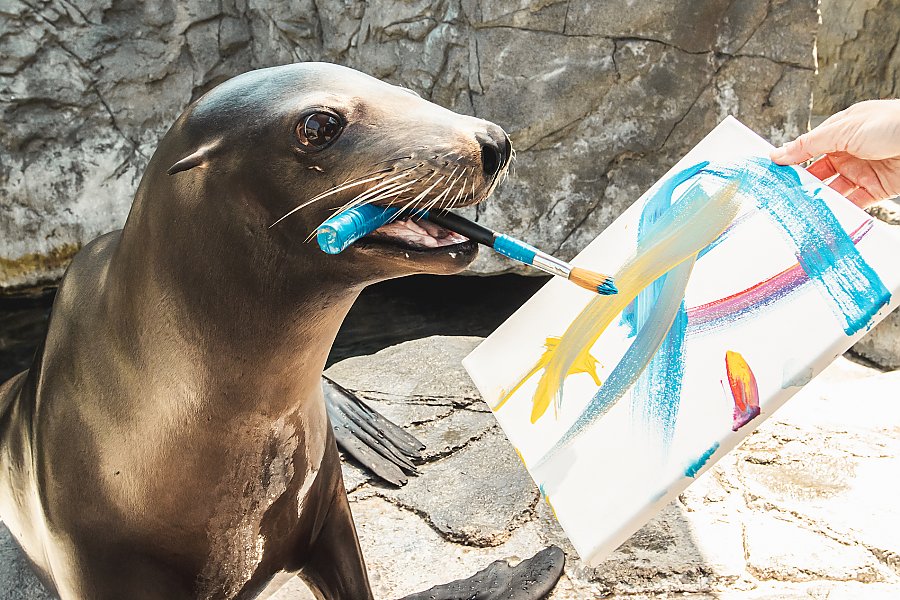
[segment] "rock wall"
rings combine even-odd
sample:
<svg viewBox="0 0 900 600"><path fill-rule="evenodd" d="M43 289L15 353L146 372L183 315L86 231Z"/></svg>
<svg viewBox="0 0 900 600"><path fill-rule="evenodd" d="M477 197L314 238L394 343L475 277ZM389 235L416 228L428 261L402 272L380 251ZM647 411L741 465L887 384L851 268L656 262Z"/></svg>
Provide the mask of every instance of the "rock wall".
<svg viewBox="0 0 900 600"><path fill-rule="evenodd" d="M866 99L896 97L900 94L900 0L821 0L821 24L818 43L818 61L819 73L816 79L814 98L814 114L826 116L843 109L855 102Z"/></svg>
<svg viewBox="0 0 900 600"><path fill-rule="evenodd" d="M183 2L119 0L0 0L0 290L58 278L69 259L84 242L122 225L142 171L159 138L187 103L223 80L249 69L302 60L324 60L342 63L414 89L441 105L496 121L510 132L517 155L511 177L493 200L477 211L478 219L566 258L577 252L724 116L732 113L776 144L801 132L807 126L814 62L816 0L729 1L725 0L680 0L670 3L603 3L586 0L372 0L236 0ZM475 266L476 273L494 273L510 269L508 262L486 254Z"/></svg>

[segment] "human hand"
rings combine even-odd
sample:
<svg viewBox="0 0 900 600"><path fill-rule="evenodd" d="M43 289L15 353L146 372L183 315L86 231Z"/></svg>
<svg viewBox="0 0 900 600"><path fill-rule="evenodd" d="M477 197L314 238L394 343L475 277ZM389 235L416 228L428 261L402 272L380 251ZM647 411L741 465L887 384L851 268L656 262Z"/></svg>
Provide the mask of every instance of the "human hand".
<svg viewBox="0 0 900 600"><path fill-rule="evenodd" d="M824 182L832 178L827 184L862 208L890 197L900 195L900 99L894 100L871 100L858 103L830 117L813 130L773 151L770 156L773 161L781 165L797 164L824 154L806 169Z"/></svg>

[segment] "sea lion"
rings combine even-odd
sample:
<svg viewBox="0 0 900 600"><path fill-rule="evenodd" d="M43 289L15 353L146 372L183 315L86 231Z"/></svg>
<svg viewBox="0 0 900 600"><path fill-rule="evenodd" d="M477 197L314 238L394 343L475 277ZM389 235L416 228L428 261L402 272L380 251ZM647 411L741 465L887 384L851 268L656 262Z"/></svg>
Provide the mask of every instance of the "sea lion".
<svg viewBox="0 0 900 600"><path fill-rule="evenodd" d="M59 287L46 336L30 369L0 387L0 515L47 585L64 600L248 599L258 597L274 577L298 573L321 599L362 600L372 596L342 480L339 457L323 400L321 370L342 320L361 289L372 282L417 273L454 274L474 260L476 244L426 223L400 222L386 226L337 257L325 255L305 240L336 207L351 202L460 206L477 203L493 192L511 157L508 138L496 124L444 110L408 91L338 65L306 63L253 71L223 83L189 106L166 134L148 164L124 228L92 241L76 256ZM529 592L516 591L509 598L538 598L550 588L561 570L558 550L551 574Z"/></svg>

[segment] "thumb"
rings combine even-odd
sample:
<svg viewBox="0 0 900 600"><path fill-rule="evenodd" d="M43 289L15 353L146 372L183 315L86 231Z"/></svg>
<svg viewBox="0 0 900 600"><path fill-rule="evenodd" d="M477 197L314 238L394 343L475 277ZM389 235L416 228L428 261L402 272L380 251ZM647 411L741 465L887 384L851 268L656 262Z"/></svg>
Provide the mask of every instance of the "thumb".
<svg viewBox="0 0 900 600"><path fill-rule="evenodd" d="M836 137L838 129L833 123L819 127L778 148L774 149L770 154L770 158L776 163L784 165L800 163L823 154L840 150Z"/></svg>

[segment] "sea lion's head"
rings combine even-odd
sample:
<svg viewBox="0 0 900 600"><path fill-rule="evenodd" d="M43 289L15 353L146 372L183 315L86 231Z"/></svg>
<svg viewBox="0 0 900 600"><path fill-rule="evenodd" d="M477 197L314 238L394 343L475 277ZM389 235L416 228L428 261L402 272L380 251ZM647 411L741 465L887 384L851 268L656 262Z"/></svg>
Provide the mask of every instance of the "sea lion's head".
<svg viewBox="0 0 900 600"><path fill-rule="evenodd" d="M300 63L250 72L225 82L204 95L185 111L161 144L148 171L165 171L173 191L196 222L228 231L221 243L249 246L247 252L263 250L260 261L286 261L301 270L360 284L415 273L456 274L473 261L477 253L477 244L426 222L398 221L379 229L338 255L324 255L311 236L319 225L343 207L364 203L399 206L456 208L476 204L489 196L507 172L512 147L503 129L485 120L458 114L419 97L415 92L379 80L349 68L323 63Z"/></svg>

